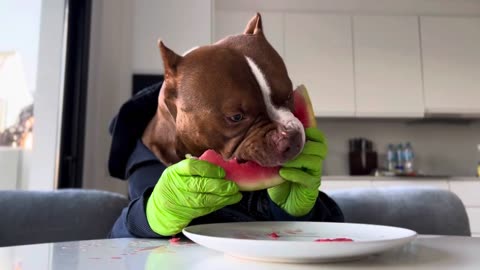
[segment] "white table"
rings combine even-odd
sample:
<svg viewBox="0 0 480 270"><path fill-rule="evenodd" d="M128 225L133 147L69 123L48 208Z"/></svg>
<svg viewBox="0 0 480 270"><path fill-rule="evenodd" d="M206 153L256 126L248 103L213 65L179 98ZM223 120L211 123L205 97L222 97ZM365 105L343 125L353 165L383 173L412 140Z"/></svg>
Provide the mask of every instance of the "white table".
<svg viewBox="0 0 480 270"><path fill-rule="evenodd" d="M356 261L326 264L290 264L266 263L236 259L208 249L183 239L179 244L172 244L165 240L130 239L97 240L20 246L0 248L0 269L27 270L64 270L68 269L89 270L158 269L172 269L176 270L187 269L237 269L241 270L250 269L269 269L273 270L294 269L415 269L480 269L480 238L460 237L420 236L413 242L401 248L389 251L383 254L368 257Z"/></svg>

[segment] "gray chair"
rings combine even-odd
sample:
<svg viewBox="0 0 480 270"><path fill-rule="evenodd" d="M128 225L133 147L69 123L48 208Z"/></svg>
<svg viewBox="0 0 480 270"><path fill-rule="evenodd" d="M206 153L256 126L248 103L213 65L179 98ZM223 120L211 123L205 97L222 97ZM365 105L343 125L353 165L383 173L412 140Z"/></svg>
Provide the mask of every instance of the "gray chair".
<svg viewBox="0 0 480 270"><path fill-rule="evenodd" d="M46 242L95 239L106 238L113 224L124 207L128 205L128 200L124 196L114 193L95 190L65 189L56 191L0 191L0 204L2 208L0 222L0 246L31 244Z"/></svg>
<svg viewBox="0 0 480 270"><path fill-rule="evenodd" d="M45 192L35 191L0 191L0 204L2 208L0 223L0 246L20 245L47 242L82 240L106 238L115 221L124 207L128 205L128 201L124 196L114 193L95 190L84 190L74 189ZM350 189L327 192L339 205L345 215L346 222L397 226L412 229L422 234L465 235L470 235L470 229L467 215L464 206L458 197L451 192L443 190L420 188L375 188L371 189Z"/></svg>
<svg viewBox="0 0 480 270"><path fill-rule="evenodd" d="M340 190L327 192L339 205L344 214L346 222L384 225L401 227L414 230L420 234L456 235L467 236L471 236L469 221L464 205L457 195L450 191L431 188L405 187L393 187L391 188L373 188L351 189Z"/></svg>

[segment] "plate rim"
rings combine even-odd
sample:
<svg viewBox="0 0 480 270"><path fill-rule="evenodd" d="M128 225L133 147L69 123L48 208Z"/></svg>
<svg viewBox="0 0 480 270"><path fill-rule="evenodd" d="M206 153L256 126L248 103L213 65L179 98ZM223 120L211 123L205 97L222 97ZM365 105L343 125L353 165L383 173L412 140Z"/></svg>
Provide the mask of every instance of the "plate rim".
<svg viewBox="0 0 480 270"><path fill-rule="evenodd" d="M373 243L389 242L397 240L408 240L407 242L412 241L420 235L416 231L406 228L388 225L369 224L363 223L335 222L309 221L247 221L245 222L235 222L215 223L211 223L191 225L186 227L182 229L182 233L186 235L189 234L197 235L201 237L206 237L227 239L235 241L250 242L263 241L267 242L298 243L311 243L311 241L296 241L276 239L245 239L232 237L204 235L189 231L189 229L201 227L216 226L221 226L223 225L228 226L229 224L234 225L250 224L257 223L266 224L270 223L274 224L285 223L296 223L313 224L311 223L320 224L336 224L334 225L342 224L355 225L377 227L387 228L391 229L402 230L409 233L409 235L402 237L394 237L381 239L371 240L366 240L347 242L315 242L318 244L325 244L334 245L343 244L354 245Z"/></svg>

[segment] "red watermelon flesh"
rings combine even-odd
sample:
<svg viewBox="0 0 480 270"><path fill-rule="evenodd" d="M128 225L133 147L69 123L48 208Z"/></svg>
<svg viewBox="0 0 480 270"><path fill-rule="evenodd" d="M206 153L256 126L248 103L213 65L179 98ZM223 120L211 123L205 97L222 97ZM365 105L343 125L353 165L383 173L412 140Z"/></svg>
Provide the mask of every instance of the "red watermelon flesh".
<svg viewBox="0 0 480 270"><path fill-rule="evenodd" d="M213 150L206 150L198 159L207 161L222 167L226 173L225 179L235 181L241 191L251 191L265 189L282 183L284 180L280 177L279 172L280 167L263 167L255 162L249 161L242 163L238 163L236 159L226 160L219 154Z"/></svg>
<svg viewBox="0 0 480 270"><path fill-rule="evenodd" d="M294 105L294 113L293 111L294 116L298 118L305 128L316 127L316 122L312 104L307 91L306 87L304 85L300 85L293 91Z"/></svg>
<svg viewBox="0 0 480 270"><path fill-rule="evenodd" d="M353 239L347 238L320 238L322 239L317 239L313 241L315 242L353 242Z"/></svg>
<svg viewBox="0 0 480 270"><path fill-rule="evenodd" d="M252 191L266 189L280 184L284 182L284 179L280 177L279 172L280 167L262 167L257 162L249 161L242 163L238 163L236 159L225 160L222 156L215 151L210 149L204 152L199 158L201 160L205 160L223 168L226 173L226 179L236 182L241 191ZM293 93L294 97L294 116L298 118L305 128L317 126L311 102L307 91L305 87L302 85L296 88Z"/></svg>

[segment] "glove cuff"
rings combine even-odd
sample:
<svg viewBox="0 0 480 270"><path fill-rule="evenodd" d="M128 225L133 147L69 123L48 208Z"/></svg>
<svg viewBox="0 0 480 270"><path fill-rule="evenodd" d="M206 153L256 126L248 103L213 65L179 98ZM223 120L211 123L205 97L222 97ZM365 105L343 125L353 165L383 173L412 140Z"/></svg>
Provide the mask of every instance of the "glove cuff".
<svg viewBox="0 0 480 270"><path fill-rule="evenodd" d="M274 221L309 221L312 219L313 213L313 206L312 208L308 213L302 216L298 216L292 215L285 210L280 206L276 204L273 200L269 199L269 204L271 212L272 217Z"/></svg>
<svg viewBox="0 0 480 270"><path fill-rule="evenodd" d="M186 222L179 220L174 216L164 211L162 211L157 207L155 199L153 195L148 199L146 209L146 215L148 223L152 230L156 233L163 236L171 236L180 233L185 226Z"/></svg>
<svg viewBox="0 0 480 270"><path fill-rule="evenodd" d="M298 216L302 216L306 215L311 212L315 204L318 197L319 191L318 189L315 190L308 190L310 191L304 193L303 196L303 200L299 203L303 206L301 207L297 207L300 209L296 209L295 213L291 215Z"/></svg>

